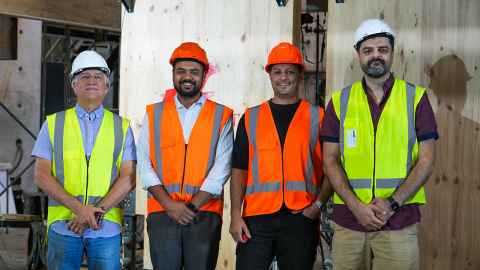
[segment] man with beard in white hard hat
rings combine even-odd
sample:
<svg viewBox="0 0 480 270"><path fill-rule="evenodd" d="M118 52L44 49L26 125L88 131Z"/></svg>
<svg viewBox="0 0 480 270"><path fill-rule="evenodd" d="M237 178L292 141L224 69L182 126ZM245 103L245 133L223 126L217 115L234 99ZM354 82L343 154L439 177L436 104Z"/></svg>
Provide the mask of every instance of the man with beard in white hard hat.
<svg viewBox="0 0 480 270"><path fill-rule="evenodd" d="M84 255L86 255L89 269L115 270L120 269L121 226L124 213L119 204L135 186L135 166L136 154L132 131L127 120L103 108L102 103L109 89L109 77L110 71L103 57L94 51L87 50L81 53L73 61L71 73L71 83L77 102L74 107L48 116L41 128L31 156L36 157L35 174L36 184L49 196L48 209L48 240L47 263L48 269L80 269Z"/></svg>
<svg viewBox="0 0 480 270"><path fill-rule="evenodd" d="M423 188L433 169L435 141L438 137L435 119L425 89L395 77L390 71L393 59L395 35L391 28L383 21L376 19L363 21L356 31L354 44L361 68L364 74L363 79L334 93L327 109L321 136L324 143L324 158L326 173L335 190L333 215L334 227L333 249L332 253L334 269L362 269L366 255L371 258L372 266L366 269L419 269L419 254L417 234L420 217L419 205L425 204L425 193Z"/></svg>

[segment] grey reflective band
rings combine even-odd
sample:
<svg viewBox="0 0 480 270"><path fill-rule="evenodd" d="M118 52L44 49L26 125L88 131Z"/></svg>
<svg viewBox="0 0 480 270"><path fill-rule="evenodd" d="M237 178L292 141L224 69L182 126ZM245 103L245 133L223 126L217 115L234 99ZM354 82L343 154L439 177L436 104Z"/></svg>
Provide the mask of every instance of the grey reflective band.
<svg viewBox="0 0 480 270"><path fill-rule="evenodd" d="M64 171L63 148L63 140L65 117L65 110L56 114L55 120L54 139L54 147L55 169L56 178L62 187L64 186Z"/></svg>
<svg viewBox="0 0 480 270"><path fill-rule="evenodd" d="M164 106L164 102L162 102L154 104L154 114L153 119L154 127L154 137L156 166L156 169L157 175L160 181L163 182L163 176L162 159L161 155L160 146L161 123Z"/></svg>
<svg viewBox="0 0 480 270"><path fill-rule="evenodd" d="M123 137L122 121L121 117L117 115L112 113L113 114L114 128L114 148L112 166L112 171L110 183L111 187L117 178L118 172L117 161L119 157L122 148L124 136Z"/></svg>
<svg viewBox="0 0 480 270"><path fill-rule="evenodd" d="M253 183L255 184L246 187L246 191L245 195L247 195L258 192L275 192L280 190L280 180L274 180L276 181L271 183L257 184Z"/></svg>
<svg viewBox="0 0 480 270"><path fill-rule="evenodd" d="M340 117L339 122L340 120L340 125L339 136L340 134L339 142L339 146L342 158L344 155L344 124L348 107L348 104L349 96L351 92L352 85L351 85L346 87L341 91L340 102Z"/></svg>
<svg viewBox="0 0 480 270"><path fill-rule="evenodd" d="M259 171L258 156L256 142L256 132L258 117L260 106L256 106L250 110L248 125L249 125L250 137L250 141L253 147L252 169L253 184L254 186L258 186L260 184L259 179Z"/></svg>
<svg viewBox="0 0 480 270"><path fill-rule="evenodd" d="M165 190L169 193L175 193L175 192L179 193L181 188L180 184L170 184L168 185L164 185Z"/></svg>
<svg viewBox="0 0 480 270"><path fill-rule="evenodd" d="M317 186L312 184L311 181L296 181L288 180L285 185L285 189L289 191L300 191L307 192L313 194L317 194L318 192ZM307 186L308 182L310 182L310 185Z"/></svg>
<svg viewBox="0 0 480 270"><path fill-rule="evenodd" d="M187 194L194 195L199 192L200 188L200 187L190 185L186 184L183 187L183 189Z"/></svg>
<svg viewBox="0 0 480 270"><path fill-rule="evenodd" d="M305 186L304 191L315 194L317 193L317 189L313 187L313 162L312 155L315 151L315 146L316 146L319 134L319 107L308 104L310 108L310 120L309 143L309 148L307 154L307 160L305 176ZM288 189L288 181L287 183L287 191Z"/></svg>
<svg viewBox="0 0 480 270"><path fill-rule="evenodd" d="M88 199L88 204L91 205L95 205L103 199L103 196L89 196Z"/></svg>
<svg viewBox="0 0 480 270"><path fill-rule="evenodd" d="M215 111L214 122L211 139L210 146L209 159L208 157L207 169L205 173L206 178L211 169L214 163L214 161L216 154L217 144L221 131L220 129L221 125L222 118L225 107L223 105L217 104L215 106Z"/></svg>
<svg viewBox="0 0 480 270"><path fill-rule="evenodd" d="M409 175L412 165L413 152L413 148L416 142L415 118L415 111L414 107L415 97L415 86L407 82L407 103L408 125L408 147L407 156L406 171L406 175Z"/></svg>
<svg viewBox="0 0 480 270"><path fill-rule="evenodd" d="M48 205L49 207L52 206L62 206L64 205L59 202L55 200L50 197L49 197L48 201ZM84 196L82 195L78 195L80 196L75 196L76 199L83 204L84 198Z"/></svg>
<svg viewBox="0 0 480 270"><path fill-rule="evenodd" d="M376 179L376 188L382 189L381 188L385 189L396 188L405 180L402 178L378 178L380 179Z"/></svg>
<svg viewBox="0 0 480 270"><path fill-rule="evenodd" d="M351 178L353 179L349 179L349 183L352 188L355 189L364 189L366 188L371 189L372 185L372 180L370 179L355 179Z"/></svg>

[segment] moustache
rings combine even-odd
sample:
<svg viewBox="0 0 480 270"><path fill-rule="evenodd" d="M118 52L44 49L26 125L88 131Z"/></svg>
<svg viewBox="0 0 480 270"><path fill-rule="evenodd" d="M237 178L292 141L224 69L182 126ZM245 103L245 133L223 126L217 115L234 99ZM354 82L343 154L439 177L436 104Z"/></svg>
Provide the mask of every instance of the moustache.
<svg viewBox="0 0 480 270"><path fill-rule="evenodd" d="M375 62L378 62L382 64L383 65L385 65L385 61L384 60L379 58L374 58L376 59L372 59L367 62L367 65L370 66Z"/></svg>
<svg viewBox="0 0 480 270"><path fill-rule="evenodd" d="M196 82L191 80L183 80L179 82L181 83L180 84L188 83L196 85Z"/></svg>

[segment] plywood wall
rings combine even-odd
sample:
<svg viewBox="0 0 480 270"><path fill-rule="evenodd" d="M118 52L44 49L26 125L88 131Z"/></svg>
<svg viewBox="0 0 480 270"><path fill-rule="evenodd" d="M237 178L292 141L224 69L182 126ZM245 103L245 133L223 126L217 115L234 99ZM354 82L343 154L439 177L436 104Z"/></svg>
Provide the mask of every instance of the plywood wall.
<svg viewBox="0 0 480 270"><path fill-rule="evenodd" d="M396 76L429 88L429 97L435 111L440 137L436 149L436 165L435 170L427 185L428 204L423 209L423 219L420 236L422 259L421 269L480 269L480 197L480 47L478 43L480 39L480 2L476 0L439 0L435 1L423 0L370 0L368 1L347 1L338 5L335 1L329 1L327 52L327 94L361 78L361 73L353 48L353 32L360 22L368 18L383 18L393 27L397 34L397 41L393 70Z"/></svg>
<svg viewBox="0 0 480 270"><path fill-rule="evenodd" d="M137 136L145 110L145 105L161 100L166 89L172 88L171 69L168 60L174 48L184 41L194 41L200 43L206 50L214 71L204 89L209 97L234 109L236 120L241 115L246 107L255 105L272 96L271 86L263 67L266 62L267 53L278 41L292 41L293 37L292 30L294 22L293 12L296 0L289 0L287 7L278 7L276 1L245 0L241 1L203 0L184 0L160 1L146 0L136 2L134 13L122 13L122 21L120 102L120 113L131 119ZM229 220L229 198L228 187L225 191L225 205L224 222L218 269L234 269L234 244L228 232ZM137 190L137 213L145 213L146 201L146 194L141 188L139 183ZM145 268L151 267L148 252L148 245L145 245Z"/></svg>

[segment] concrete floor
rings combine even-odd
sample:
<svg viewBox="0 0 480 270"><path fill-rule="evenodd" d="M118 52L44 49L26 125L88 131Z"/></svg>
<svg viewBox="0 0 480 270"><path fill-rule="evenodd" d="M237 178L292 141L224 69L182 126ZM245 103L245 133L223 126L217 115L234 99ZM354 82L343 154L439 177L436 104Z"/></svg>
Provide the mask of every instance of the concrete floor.
<svg viewBox="0 0 480 270"><path fill-rule="evenodd" d="M28 242L29 228L0 228L0 270L20 270L27 269L28 251Z"/></svg>

